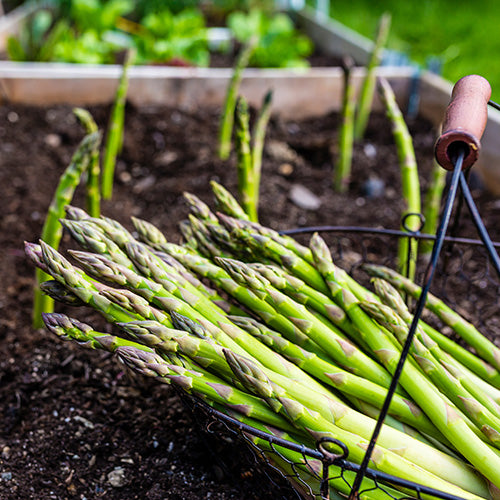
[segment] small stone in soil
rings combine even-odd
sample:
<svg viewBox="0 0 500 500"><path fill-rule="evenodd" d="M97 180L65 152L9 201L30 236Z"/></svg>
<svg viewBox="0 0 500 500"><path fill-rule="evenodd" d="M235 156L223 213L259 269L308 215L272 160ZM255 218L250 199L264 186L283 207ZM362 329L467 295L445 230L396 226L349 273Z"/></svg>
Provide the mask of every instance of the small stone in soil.
<svg viewBox="0 0 500 500"><path fill-rule="evenodd" d="M303 209L308 210L317 210L321 205L321 201L317 196L304 186L299 184L294 184L291 189L289 195L290 199L294 204Z"/></svg>
<svg viewBox="0 0 500 500"><path fill-rule="evenodd" d="M53 148L57 148L61 146L62 140L60 135L51 133L52 134L47 134L44 139L45 144Z"/></svg>
<svg viewBox="0 0 500 500"><path fill-rule="evenodd" d="M362 191L363 195L370 199L374 199L379 198L383 196L385 191L385 184L383 180L377 177L371 176L362 184Z"/></svg>
<svg viewBox="0 0 500 500"><path fill-rule="evenodd" d="M126 482L126 478L125 471L124 469L120 467L116 467L115 469L108 474L108 481L111 486L118 488L118 487L122 487Z"/></svg>
<svg viewBox="0 0 500 500"><path fill-rule="evenodd" d="M373 144L369 143L367 143L366 145L365 143L363 150L366 157L370 158L374 158L377 154L377 149Z"/></svg>
<svg viewBox="0 0 500 500"><path fill-rule="evenodd" d="M19 120L19 116L16 112L12 111L8 113L7 118L10 123L15 123Z"/></svg>

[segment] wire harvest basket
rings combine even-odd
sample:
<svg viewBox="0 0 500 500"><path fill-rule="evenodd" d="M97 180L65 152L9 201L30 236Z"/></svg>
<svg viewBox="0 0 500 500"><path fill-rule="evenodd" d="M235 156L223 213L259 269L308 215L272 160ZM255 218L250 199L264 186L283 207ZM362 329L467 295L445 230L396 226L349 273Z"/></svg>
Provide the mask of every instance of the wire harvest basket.
<svg viewBox="0 0 500 500"><path fill-rule="evenodd" d="M327 499L345 496L338 492L351 489L361 466L350 461L348 448L342 442L334 442L338 448L337 455L327 450L321 442L314 448L296 445L278 437L255 429L211 407L198 398L188 397L179 390L182 401L190 410L199 427L219 440L221 435L230 436L248 448L247 463L256 467L282 499ZM491 339L500 338L500 279L492 267L488 253L481 240L451 236L446 238L441 260L438 266L431 291L436 296L441 298L455 310L459 311ZM369 277L362 267L366 263L382 264L393 267L397 256L395 250L391 256L387 250L396 249L395 240L409 233L404 231L354 227L331 226L326 227L302 228L288 232L304 234L319 230L330 245L336 262L360 282L368 285ZM372 489L359 489L358 498L394 499L399 498L439 498L451 500L461 498L368 468L363 475L372 480ZM422 280L427 262L421 262L415 281ZM434 318L436 327L452 335L451 330ZM290 461L283 450L294 450L297 461ZM420 241L428 239L427 235L415 233L411 236ZM265 440L269 446L258 445ZM499 242L494 244L495 248L500 248ZM425 319L433 320L428 314Z"/></svg>
<svg viewBox="0 0 500 500"><path fill-rule="evenodd" d="M213 433L212 426L216 425L218 434L222 427L247 443L258 463L269 465L264 471L273 480L286 478L293 489L281 489L283 498L298 498L325 499L346 497L368 499L427 498L457 499L462 497L432 488L372 469L368 466L409 352L419 321L422 317L428 293L432 292L462 313L491 339L500 337L500 319L498 315L500 300L500 261L497 251L500 245L491 241L478 213L467 184L467 170L476 160L479 143L486 121L485 103L496 105L489 100L489 93L466 78L456 85L445 123L444 132L436 145L436 155L440 163L452 172L447 198L436 237L421 234L417 231L399 231L354 227L318 227L284 231L288 234L320 232L328 242L337 264L362 284L366 284L369 279L362 269L364 264L373 262L393 267L398 257L387 253L396 246L389 239L408 236L418 241L433 240L433 250L429 260L421 264L414 282L423 283L419 299L406 298L413 303L414 315L384 404L380 412L362 464L350 461L348 448L343 442L329 438L319 439L315 448L294 444L276 435L250 427L194 398L185 401L197 414L204 414L207 430ZM480 239L459 238L446 235L459 185ZM446 330L446 326L438 321L433 324L438 329ZM461 215L461 203L454 215L456 222ZM470 111L476 107L480 108L475 114ZM409 251L408 260L413 259Z"/></svg>

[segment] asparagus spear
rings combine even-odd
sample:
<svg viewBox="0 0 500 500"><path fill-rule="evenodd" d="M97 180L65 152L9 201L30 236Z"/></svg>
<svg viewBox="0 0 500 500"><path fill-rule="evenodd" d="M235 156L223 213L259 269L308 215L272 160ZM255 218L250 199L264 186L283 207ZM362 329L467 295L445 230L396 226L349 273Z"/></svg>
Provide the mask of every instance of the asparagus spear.
<svg viewBox="0 0 500 500"><path fill-rule="evenodd" d="M342 67L344 72L344 88L342 110L342 121L339 136L339 145L338 158L335 165L334 172L333 186L336 192L346 192L350 179L354 137L355 96L354 86L351 80L351 73L354 66L354 61L349 57L343 59Z"/></svg>
<svg viewBox="0 0 500 500"><path fill-rule="evenodd" d="M498 487L500 483L498 472L500 465L500 456L485 443L481 441L469 427L465 420L444 395L439 392L413 363L409 362L405 365L400 377L400 383L412 398L428 416L434 424L463 456L467 456L468 460L486 477ZM393 344L383 333L380 329L360 307L357 299L348 289L341 275L334 267L328 247L316 233L311 240L311 246L318 268L323 275L331 290L334 300L345 309L347 313L363 334L366 341L389 372L393 374L399 360L400 353Z"/></svg>
<svg viewBox="0 0 500 500"><path fill-rule="evenodd" d="M258 188L257 179L253 170L251 145L250 144L249 117L248 105L246 101L243 97L239 97L236 109L236 132L235 137L236 141L238 184L239 197L243 208L248 215L249 219L254 221L258 220L257 212Z"/></svg>
<svg viewBox="0 0 500 500"><path fill-rule="evenodd" d="M354 128L354 133L355 139L359 140L363 138L371 109L375 86L376 75L375 70L380 63L382 52L388 36L391 22L391 15L385 12L380 18L378 24L376 37L371 55L368 64L359 99L358 108Z"/></svg>
<svg viewBox="0 0 500 500"><path fill-rule="evenodd" d="M171 254L189 268L201 276L209 279L217 287L223 290L261 318L267 324L279 331L290 340L301 345L307 344L307 349L317 352L322 350L317 346L315 348L310 345L309 338L300 331L292 322L276 312L276 310L250 290L233 280L229 274L222 268L214 264L210 260L198 255L191 253L181 246L167 243L163 245L164 250Z"/></svg>
<svg viewBox="0 0 500 500"><path fill-rule="evenodd" d="M50 245L57 248L62 236L62 230L59 220L64 214L64 207L71 202L75 190L80 180L82 173L88 169L94 152L98 149L100 142L100 134L97 132L88 135L81 141L68 166L61 177L50 205L48 211L42 230L41 239L45 241ZM39 268L36 272L36 284L34 290L34 301L32 317L34 328L42 327L41 312L49 312L53 310L53 302L51 298L41 292L39 288L39 284L51 278Z"/></svg>
<svg viewBox="0 0 500 500"><path fill-rule="evenodd" d="M295 253L291 251L268 236L242 230L240 226L235 223L233 219L220 215L219 219L235 237L240 238L249 245L250 249L257 255L262 255L274 261L290 270L294 275L302 279L311 286L323 293L329 293L328 289L323 279L318 271L310 264Z"/></svg>
<svg viewBox="0 0 500 500"><path fill-rule="evenodd" d="M70 220L76 220L76 221L84 219L91 217L90 216L86 211L78 207L76 207L71 205L67 205L64 207L66 218Z"/></svg>
<svg viewBox="0 0 500 500"><path fill-rule="evenodd" d="M215 199L217 210L222 212L230 216L243 220L248 220L248 216L241 206L228 190L227 190L220 184L212 180L210 183Z"/></svg>
<svg viewBox="0 0 500 500"><path fill-rule="evenodd" d="M493 445L498 448L500 444L500 420L481 404L460 384L459 380L455 377L438 362L434 358L428 346L430 338L426 342L423 338L423 332L417 329L413 343L410 351L422 370L444 394L473 421ZM409 327L390 307L380 304L366 302L359 305L378 322L395 334L399 341L403 345Z"/></svg>
<svg viewBox="0 0 500 500"><path fill-rule="evenodd" d="M500 392L470 372L462 365L452 357L442 351L438 343L433 340L423 329L420 324L417 332L421 341L430 351L434 357L452 376L459 380L460 384L479 401L492 412L496 415L500 414L500 405L494 400L495 396L500 402ZM403 321L409 326L413 320L413 317L396 289L392 287L389 283L379 278L374 278L373 281L377 295L381 297L383 303L390 307L399 317Z"/></svg>
<svg viewBox="0 0 500 500"><path fill-rule="evenodd" d="M219 213L219 218L225 220L227 225L231 222L231 227L236 227L240 229L258 233L269 237L290 251L296 254L304 260L313 265L313 260L311 252L309 248L300 244L290 236L284 235L270 228L263 226L256 222L249 221L235 215L227 215L223 209L224 215L221 217Z"/></svg>
<svg viewBox="0 0 500 500"><path fill-rule="evenodd" d="M435 235L437 229L443 190L444 190L446 183L447 170L441 167L438 162L434 160L430 179L423 205L424 225L422 231L427 234ZM422 240L420 244L421 246L421 254L430 258L433 245L433 240Z"/></svg>
<svg viewBox="0 0 500 500"><path fill-rule="evenodd" d="M50 332L65 340L72 340L83 346L93 349L105 350L114 353L119 346L127 346L152 353L155 351L147 346L106 333L96 331L89 325L60 313L44 313L43 318L45 325Z"/></svg>
<svg viewBox="0 0 500 500"><path fill-rule="evenodd" d="M73 306L80 306L84 305L84 302L66 287L57 281L55 280L51 280L41 283L40 287L42 292L49 296L54 300L61 303Z"/></svg>
<svg viewBox="0 0 500 500"><path fill-rule="evenodd" d="M252 38L242 48L237 58L230 82L227 89L222 116L219 127L219 158L223 160L228 160L231 150L231 138L234 120L234 113L239 86L241 82L243 70L247 65L257 42L257 38Z"/></svg>
<svg viewBox="0 0 500 500"><path fill-rule="evenodd" d="M255 263L248 266L258 272L271 283L272 286L280 290L291 298L300 303L321 314L346 333L352 338L357 336L357 333L345 312L330 299L330 297L317 291L298 278L289 274L283 269L277 266Z"/></svg>
<svg viewBox="0 0 500 500"><path fill-rule="evenodd" d="M100 228L90 221L93 219L85 219L78 221L65 219L61 219L61 224L80 245L85 249L109 256L112 260L129 268L133 268L133 264L126 254L116 243L106 236Z"/></svg>
<svg viewBox="0 0 500 500"><path fill-rule="evenodd" d="M256 192L253 194L257 197L253 202L257 211L258 205L260 184L261 182L262 158L265 137L267 125L271 115L272 91L268 91L264 96L261 107L256 120L252 133L252 169Z"/></svg>
<svg viewBox="0 0 500 500"><path fill-rule="evenodd" d="M500 371L500 349L497 347L478 331L471 323L467 321L449 307L441 300L435 296L429 293L427 297L426 307L435 314L446 324L452 328L456 333L472 347L474 348L479 355L496 369ZM415 298L419 297L421 292L421 288L410 280L402 276L398 273L384 266L369 265L365 265L364 268L370 275L379 277L387 281L397 288Z"/></svg>
<svg viewBox="0 0 500 500"><path fill-rule="evenodd" d="M420 185L418 175L418 171L412 139L400 110L396 102L394 94L390 85L385 79L381 78L379 84L382 99L385 104L388 116L392 123L393 133L397 148L399 160L401 167L402 193L405 207L401 217L407 220L402 228L412 231L419 231L421 226L419 215L421 211L420 192ZM399 240L398 259L398 266L402 274L406 275L411 279L415 277L418 243L416 239L403 238Z"/></svg>
<svg viewBox="0 0 500 500"><path fill-rule="evenodd" d="M86 194L86 208L90 215L94 217L99 217L100 213L100 202L99 179L100 175L99 152L97 149L93 153L90 165L87 171ZM86 110L82 108L74 108L73 112L84 126L88 135L98 131L97 125L91 114Z"/></svg>
<svg viewBox="0 0 500 500"><path fill-rule="evenodd" d="M190 193L184 192L183 195L185 199L189 205L191 212L198 218L204 221L215 223L217 224L218 220L216 216L205 203L196 196Z"/></svg>
<svg viewBox="0 0 500 500"><path fill-rule="evenodd" d="M130 65L132 65L135 58L135 50L129 50L126 56L118 86L113 107L110 118L104 153L101 184L102 195L104 199L111 199L112 195L114 171L115 170L116 158L122 146L123 138L124 118L126 99L128 87L128 73Z"/></svg>
<svg viewBox="0 0 500 500"><path fill-rule="evenodd" d="M102 216L98 218L89 218L84 221L84 223L89 223L95 225L106 237L117 245L120 249L124 250L125 244L131 241L135 241L135 239L131 233L121 224L117 220Z"/></svg>
<svg viewBox="0 0 500 500"><path fill-rule="evenodd" d="M65 286L86 304L87 304L99 311L108 321L113 322L120 321L124 322L137 319L145 319L134 311L132 308L128 310L118 304L111 301L101 294L105 287L89 278L79 269L74 266L57 251L42 241L40 243L43 260L51 276Z"/></svg>

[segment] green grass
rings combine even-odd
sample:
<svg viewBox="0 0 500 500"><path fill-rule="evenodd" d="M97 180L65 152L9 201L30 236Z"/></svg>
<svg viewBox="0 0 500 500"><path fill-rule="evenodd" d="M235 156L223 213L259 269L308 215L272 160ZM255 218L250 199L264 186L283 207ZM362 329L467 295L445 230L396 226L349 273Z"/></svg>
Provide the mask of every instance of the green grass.
<svg viewBox="0 0 500 500"><path fill-rule="evenodd" d="M442 76L453 83L466 74L479 74L488 79L493 89L492 98L496 101L500 100L500 2L496 0L477 0L470 2L463 0L425 0L405 2L398 0L375 1L371 0L351 0L347 2L336 0L331 2L330 16L371 39L374 35L378 18L383 12L388 11L392 14L391 32L388 43L388 48L404 52L414 61L425 66L429 56L437 56L443 61Z"/></svg>

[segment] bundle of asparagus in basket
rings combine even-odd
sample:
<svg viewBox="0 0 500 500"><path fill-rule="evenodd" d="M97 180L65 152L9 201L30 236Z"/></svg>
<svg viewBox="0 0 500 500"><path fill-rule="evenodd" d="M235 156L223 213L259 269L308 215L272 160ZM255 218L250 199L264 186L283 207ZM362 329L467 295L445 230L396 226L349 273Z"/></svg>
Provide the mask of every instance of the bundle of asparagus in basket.
<svg viewBox="0 0 500 500"><path fill-rule="evenodd" d="M69 207L63 225L84 250L69 250L71 261L43 242L26 244L26 252L33 263L54 278L43 285L44 292L67 304L92 306L115 326L116 335L96 331L89 325L55 312L44 316L45 325L56 335L95 349L107 349L134 370L168 384L174 384L248 425L311 447L323 436L337 439L348 445L350 461L361 463L384 400L412 317L396 288L418 297L419 287L389 269L378 266L365 266L374 277L374 293L363 287L333 262L329 249L318 233L312 236L309 247L250 220L225 188L212 182L218 213L194 195L185 194L191 210L189 220L181 223L184 244L174 244L149 222L133 218L133 233L109 217L93 218L80 209ZM500 497L500 351L472 326L433 296L427 305L477 352L477 356L421 321L386 421L369 464L372 468L467 499ZM285 471L289 460L313 487L317 487L320 464L313 460L305 463L297 453L283 449L278 459ZM331 490L348 494L353 472L347 472L330 482ZM363 498L379 498L383 493L367 478L362 485ZM266 450L266 441L253 437L257 445Z"/></svg>

